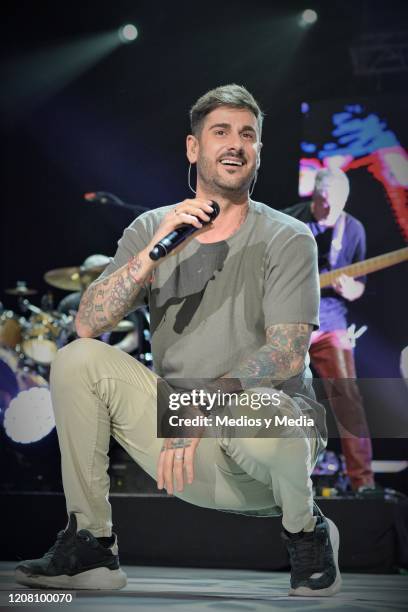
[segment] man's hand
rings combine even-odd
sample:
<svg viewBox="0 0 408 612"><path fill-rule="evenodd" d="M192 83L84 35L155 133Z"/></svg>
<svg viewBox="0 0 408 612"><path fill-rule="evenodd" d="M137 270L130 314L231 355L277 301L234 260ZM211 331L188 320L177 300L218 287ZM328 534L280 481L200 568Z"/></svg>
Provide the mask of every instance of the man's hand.
<svg viewBox="0 0 408 612"><path fill-rule="evenodd" d="M195 237L200 234L208 231L213 228L213 223L209 223L210 219L210 215L213 211L211 200L197 199L187 199L173 207L163 218L149 245L145 250L148 254L159 241L171 232L183 225L191 225L197 228L197 232L182 242L177 248L172 250L168 257L176 254L181 250ZM156 267L160 264L160 260L154 264ZM203 226L203 222L209 224Z"/></svg>
<svg viewBox="0 0 408 612"><path fill-rule="evenodd" d="M183 471L185 468L188 485L192 483L194 478L194 462L195 452L201 438L170 438L165 440L159 458L157 473L157 486L159 490L166 488L168 494L172 495L174 491L174 478L176 483L176 488L179 492L183 491L185 479Z"/></svg>
<svg viewBox="0 0 408 612"><path fill-rule="evenodd" d="M201 233L209 231L213 228L213 223L202 224L210 220L209 213L214 212L209 200L199 199L187 199L171 209L162 220L150 243L127 263L113 273L91 284L83 295L75 321L77 334L81 337L96 337L114 328L117 323L133 309L134 302L143 285L154 274L154 270L160 265L164 258L154 261L150 258L149 253L160 240L175 229L185 224L192 225L197 228L197 232L188 238L172 251L169 256L177 253L184 248L188 242Z"/></svg>
<svg viewBox="0 0 408 612"><path fill-rule="evenodd" d="M361 296L364 291L365 287L364 283L357 281L352 277L345 274L341 274L333 283L334 290L344 298L349 301L353 301L357 299Z"/></svg>

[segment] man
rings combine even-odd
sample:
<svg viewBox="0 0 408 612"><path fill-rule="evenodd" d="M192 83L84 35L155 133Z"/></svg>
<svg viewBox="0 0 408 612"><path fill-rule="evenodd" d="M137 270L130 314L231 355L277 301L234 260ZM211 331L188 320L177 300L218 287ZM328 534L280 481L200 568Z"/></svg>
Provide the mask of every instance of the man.
<svg viewBox="0 0 408 612"><path fill-rule="evenodd" d="M207 379L207 388L222 390L238 389L243 396L265 386L272 395L277 380L307 391L307 354L311 332L318 324L319 293L315 239L305 225L248 197L260 165L262 113L252 95L245 88L231 84L208 92L196 102L190 113L192 133L187 137L187 158L197 169L197 197L143 214L126 229L113 259L100 280L95 281L83 296L76 322L79 339L61 350L53 363L51 383L62 461L63 483L70 520L67 529L58 536L58 543L42 559L23 562L17 567L17 579L24 584L76 588L120 588L127 580L119 568L116 536L111 534L111 509L108 498L107 452L110 432L167 493L199 506L238 513L271 516L282 515L283 537L291 559L291 595L332 595L340 589L337 528L313 504L310 475L319 452L325 445L325 431L314 427L283 427L281 436L244 438L226 433L213 437L157 439L157 377L179 381L179 387L188 387L188 379ZM150 308L154 373L123 353L93 339L148 298ZM271 407L270 412L302 419L307 413L319 421L321 407L299 395L282 392L280 408ZM185 223L198 231L169 255L154 263L148 254L159 240ZM214 200L221 210L214 222L206 226Z"/></svg>
<svg viewBox="0 0 408 612"><path fill-rule="evenodd" d="M320 329L312 333L311 344L309 351L312 364L321 378L340 380L339 393L335 393L328 387L330 404L337 421L340 433L342 448L352 489L359 494L369 494L375 487L371 466L372 450L363 404L357 385L354 381L356 375L353 349L347 331L347 302L356 300L363 294L365 287L365 278L355 279L342 273L336 280L332 289L322 289L320 308ZM364 228L360 222L344 210L349 193L349 182L347 176L339 169L320 169L316 175L312 201L298 204L283 211L307 224L315 237L318 247L320 274L365 259L366 241Z"/></svg>

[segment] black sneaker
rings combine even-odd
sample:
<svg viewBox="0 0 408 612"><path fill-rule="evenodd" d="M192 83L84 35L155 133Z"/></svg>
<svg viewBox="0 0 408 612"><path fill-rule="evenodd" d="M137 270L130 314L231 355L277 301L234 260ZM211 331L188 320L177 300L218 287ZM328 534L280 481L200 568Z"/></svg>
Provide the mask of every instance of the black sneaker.
<svg viewBox="0 0 408 612"><path fill-rule="evenodd" d="M331 520L319 515L316 520L315 530L311 532L302 532L295 534L290 534L284 529L282 536L289 554L291 566L291 588L288 595L303 596L332 596L340 590L342 581L338 565L339 533L337 527Z"/></svg>
<svg viewBox="0 0 408 612"><path fill-rule="evenodd" d="M125 586L127 581L126 574L120 569L116 534L112 536L112 544L104 546L87 530L81 530L77 532L77 522L75 514L71 512L68 525L65 530L59 532L55 543L43 557L38 559L22 561L15 569L15 576L17 583L29 586L64 589L119 589Z"/></svg>

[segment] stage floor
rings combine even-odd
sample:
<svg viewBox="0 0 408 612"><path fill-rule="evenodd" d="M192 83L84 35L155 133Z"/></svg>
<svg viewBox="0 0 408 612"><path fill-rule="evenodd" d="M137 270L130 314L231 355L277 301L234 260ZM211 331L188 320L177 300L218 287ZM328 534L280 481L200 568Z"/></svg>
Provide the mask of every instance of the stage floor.
<svg viewBox="0 0 408 612"><path fill-rule="evenodd" d="M408 576L393 575L343 574L343 591L332 598L304 598L287 596L289 577L288 573L232 570L123 566L128 576L128 585L124 590L112 592L77 591L71 604L24 604L45 610L70 609L74 611L98 612L118 610L162 612L164 607L168 610L191 612L235 611L240 612L294 610L343 610L349 612L388 612L408 609ZM17 585L13 578L14 563L2 562L0 566L0 610L5 610L8 605L8 593L37 592Z"/></svg>

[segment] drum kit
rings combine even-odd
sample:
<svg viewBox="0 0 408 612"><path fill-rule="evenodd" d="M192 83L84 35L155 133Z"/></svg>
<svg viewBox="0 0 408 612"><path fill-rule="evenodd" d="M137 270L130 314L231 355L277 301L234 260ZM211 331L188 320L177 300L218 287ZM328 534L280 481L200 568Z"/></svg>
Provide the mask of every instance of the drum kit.
<svg viewBox="0 0 408 612"><path fill-rule="evenodd" d="M48 387L50 367L58 349L76 338L74 322L77 309L70 309L68 313L53 309L51 294L43 296L40 308L31 303L28 298L39 293L35 289L27 287L26 282L18 281L16 286L5 290L6 294L17 297L20 314L12 310L0 309L0 411L5 410L13 397L19 392L34 387ZM79 292L78 297L100 274L107 264L92 267L78 266L54 269L45 273L44 280L53 287L72 292ZM147 365L151 362L150 345L150 335L148 329L149 318L146 309L139 318L142 322L141 326L131 320L122 320L112 332L123 334L135 333L138 337L135 356ZM110 341L105 335L101 340Z"/></svg>

